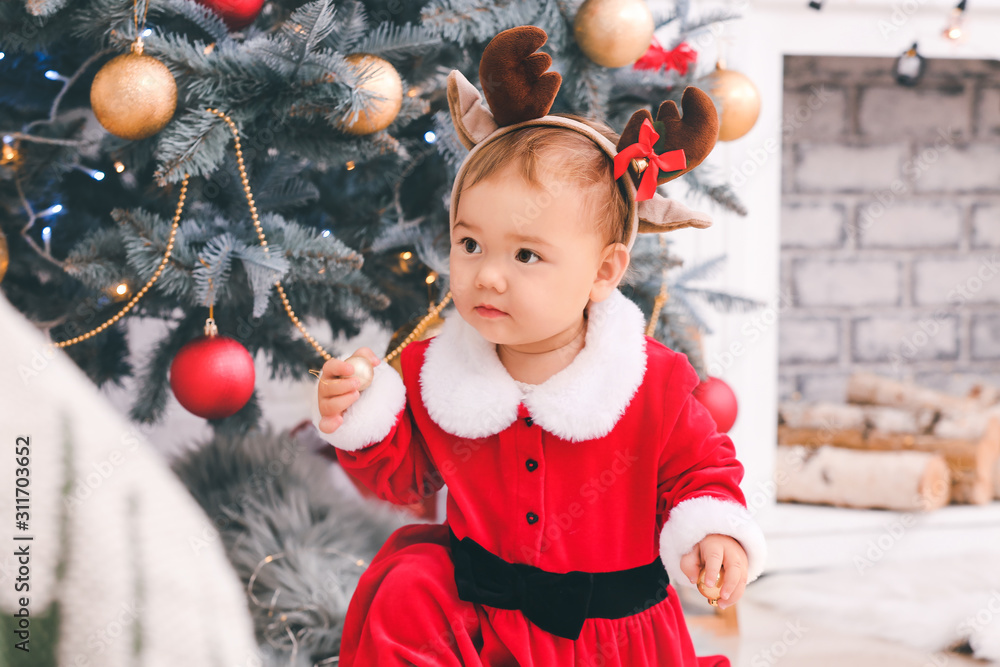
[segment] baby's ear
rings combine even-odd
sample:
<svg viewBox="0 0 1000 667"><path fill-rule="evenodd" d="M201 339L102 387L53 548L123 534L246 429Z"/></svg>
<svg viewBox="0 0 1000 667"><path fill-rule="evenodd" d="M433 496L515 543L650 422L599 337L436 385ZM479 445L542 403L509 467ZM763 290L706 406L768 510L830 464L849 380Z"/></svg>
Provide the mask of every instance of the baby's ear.
<svg viewBox="0 0 1000 667"><path fill-rule="evenodd" d="M447 79L447 96L451 117L458 136L463 145L470 150L477 144L496 130L498 126L491 111L482 104L482 97L474 85L466 79L459 70L452 70Z"/></svg>
<svg viewBox="0 0 1000 667"><path fill-rule="evenodd" d="M637 208L639 220L639 233L660 233L688 227L705 228L711 226L712 222L711 218L708 214L691 209L677 201L655 194L652 198L637 202Z"/></svg>

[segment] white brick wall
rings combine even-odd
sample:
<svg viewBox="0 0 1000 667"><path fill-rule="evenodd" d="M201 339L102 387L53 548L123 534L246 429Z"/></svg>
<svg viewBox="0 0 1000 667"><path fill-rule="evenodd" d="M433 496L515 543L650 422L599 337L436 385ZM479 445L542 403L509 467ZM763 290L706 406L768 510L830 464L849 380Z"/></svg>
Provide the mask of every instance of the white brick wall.
<svg viewBox="0 0 1000 667"><path fill-rule="evenodd" d="M860 246L865 247L931 248L938 247L958 248L962 231L962 208L955 204L938 204L918 202L894 204L886 207L876 202L860 205L858 213L858 225L860 232Z"/></svg>
<svg viewBox="0 0 1000 667"><path fill-rule="evenodd" d="M921 305L933 305L946 304L956 306L984 303L1000 304L1000 251L992 253L941 259L934 258L914 260L914 301Z"/></svg>
<svg viewBox="0 0 1000 667"><path fill-rule="evenodd" d="M861 260L851 258L847 259L801 259L793 262L793 279L797 305L808 306L838 306L899 305L901 292L900 263L892 260Z"/></svg>
<svg viewBox="0 0 1000 667"><path fill-rule="evenodd" d="M974 205L972 213L973 218L972 239L972 245L977 248L986 247L1000 247L1000 205Z"/></svg>
<svg viewBox="0 0 1000 667"><path fill-rule="evenodd" d="M804 361L819 362L836 361L839 354L839 322L835 319L820 319L800 320L784 318L779 325L779 360L793 362Z"/></svg>
<svg viewBox="0 0 1000 667"><path fill-rule="evenodd" d="M973 191L996 192L1000 184L1000 143L985 143L962 146L957 144L953 145L945 143L941 148L933 144L921 146L914 154L912 159L913 170L921 175L915 179L915 190L923 192L939 191L944 196L956 192Z"/></svg>
<svg viewBox="0 0 1000 667"><path fill-rule="evenodd" d="M914 88L898 87L891 76L893 59L789 56L784 59L781 284L793 297L779 312L779 396L842 401L850 372L863 369L914 380L949 391L965 391L977 381L1000 382L1000 70L989 62L969 60L931 60L923 82Z"/></svg>
<svg viewBox="0 0 1000 667"><path fill-rule="evenodd" d="M958 358L958 318L954 316L936 318L929 314L925 317L914 319L909 318L873 317L855 319L853 323L853 360L863 362L879 362L888 360L895 368L912 360L938 359L942 360Z"/></svg>
<svg viewBox="0 0 1000 667"><path fill-rule="evenodd" d="M884 142L888 138L918 136L936 138L936 128L955 128L967 135L969 131L972 89L961 85L938 88L913 90L896 85L891 87L881 87L875 86L862 88L859 100L859 122L861 135ZM913 108L910 114L903 111Z"/></svg>
<svg viewBox="0 0 1000 667"><path fill-rule="evenodd" d="M905 160L909 155L909 147L904 143L869 146L856 146L826 143L802 143L798 144L797 165L795 171L796 183L801 190L870 192L874 189L890 187L893 181L900 177L900 171Z"/></svg>
<svg viewBox="0 0 1000 667"><path fill-rule="evenodd" d="M786 202L783 206L781 225L781 242L783 247L838 247L843 244L845 233L846 208L841 204L827 205L805 204L790 204Z"/></svg>

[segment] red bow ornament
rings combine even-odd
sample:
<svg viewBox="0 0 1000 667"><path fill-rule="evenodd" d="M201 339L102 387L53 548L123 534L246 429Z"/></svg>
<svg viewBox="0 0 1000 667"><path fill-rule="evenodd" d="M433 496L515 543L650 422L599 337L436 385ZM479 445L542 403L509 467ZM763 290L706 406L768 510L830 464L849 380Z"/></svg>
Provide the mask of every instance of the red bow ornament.
<svg viewBox="0 0 1000 667"><path fill-rule="evenodd" d="M697 53L687 43L683 42L670 51L666 51L654 36L650 47L644 56L634 63L633 68L637 70L675 70L682 75L686 75L689 65L697 61Z"/></svg>
<svg viewBox="0 0 1000 667"><path fill-rule="evenodd" d="M636 196L636 201L651 199L656 192L658 175L660 170L667 172L686 169L686 159L683 149L678 149L659 154L654 153L654 147L659 137L652 124L648 119L644 119L639 131L639 138L637 142L624 148L615 155L614 162L616 179L625 173L632 159L645 158L647 165L644 171Z"/></svg>

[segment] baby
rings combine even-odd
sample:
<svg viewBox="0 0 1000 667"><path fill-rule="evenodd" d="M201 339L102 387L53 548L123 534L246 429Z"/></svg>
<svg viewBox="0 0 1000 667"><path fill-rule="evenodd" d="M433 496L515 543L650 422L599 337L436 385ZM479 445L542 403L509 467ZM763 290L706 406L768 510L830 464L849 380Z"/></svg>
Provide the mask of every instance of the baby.
<svg viewBox="0 0 1000 667"><path fill-rule="evenodd" d="M547 115L559 84L558 74L545 72L551 59L534 51L546 41L544 31L530 26L504 31L487 46L479 73L491 111L457 70L449 76L449 104L458 135L471 151L457 175L451 201L450 285L455 307L436 337L411 343L401 352L402 378L367 347L355 352L371 359L375 377L363 393L346 360L328 360L319 383L314 421L345 469L385 500L407 505L448 485L446 522L403 526L388 539L362 576L345 616L340 666L553 665L729 665L725 656L696 657L674 584L693 586L700 574L721 588L719 607L733 605L762 570L766 547L738 485L744 474L733 445L691 393L700 380L687 358L645 335L644 313L618 290L636 234L709 224L706 218L654 193L657 184L691 169L709 153L719 130L711 101L695 88L685 92L683 122L672 102L661 106L655 126L648 111L636 112L620 138L605 124L566 114ZM654 127L681 149L662 150Z"/></svg>

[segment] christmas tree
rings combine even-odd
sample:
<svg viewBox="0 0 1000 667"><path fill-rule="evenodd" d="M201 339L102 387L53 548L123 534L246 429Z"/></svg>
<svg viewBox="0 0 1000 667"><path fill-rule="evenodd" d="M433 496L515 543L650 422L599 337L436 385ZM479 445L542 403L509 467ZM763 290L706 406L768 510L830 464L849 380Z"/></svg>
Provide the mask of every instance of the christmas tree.
<svg viewBox="0 0 1000 667"><path fill-rule="evenodd" d="M594 2L486 2L438 0L422 3L323 0L228 3L187 0L31 0L0 5L4 57L0 64L0 129L4 134L0 198L10 261L2 289L15 306L49 333L98 385L137 375L138 388L130 416L138 422L156 422L170 399L169 369L183 347L200 335L210 312L222 333L254 354L265 353L273 377L303 378L331 352L311 336L305 322L326 322L333 335L354 336L366 318L403 333L447 293L448 201L452 180L465 152L448 118L443 79L455 67L476 83L481 50L497 32L519 25L536 24L550 35L545 46L564 82L552 111L600 117L619 130L638 105L678 99L686 84L699 85L687 37L733 15L724 12L691 19L687 1L632 27L649 43L653 27L678 26L674 44L629 52L602 44L596 26L580 20ZM652 335L690 356L699 370L698 316L684 292L657 308L667 269L681 264L662 237L638 240L623 291L656 319ZM147 63L135 76L150 77L157 86L135 103L94 79L114 77L112 58L134 50L138 39ZM131 315L162 319L170 328L141 368L129 367L126 319ZM241 433L259 424L261 410L252 394L242 410L211 422L221 432ZM687 186L722 207L745 213L729 188L689 174ZM747 309L757 303L714 292L705 294L714 305ZM176 103L161 102L146 112L171 79L176 87ZM146 137L129 133L148 131L159 113L166 125ZM164 79L153 71L158 60L170 74ZM114 84L130 86L129 69Z"/></svg>

